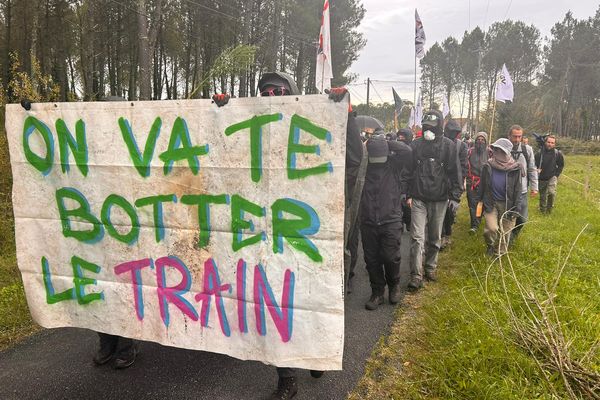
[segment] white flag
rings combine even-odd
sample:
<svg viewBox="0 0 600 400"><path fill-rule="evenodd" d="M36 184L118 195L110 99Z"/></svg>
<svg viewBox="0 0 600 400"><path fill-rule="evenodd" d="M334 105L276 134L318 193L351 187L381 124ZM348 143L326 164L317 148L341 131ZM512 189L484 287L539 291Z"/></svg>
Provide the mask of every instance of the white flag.
<svg viewBox="0 0 600 400"><path fill-rule="evenodd" d="M450 109L448 101L448 97L444 96L443 101L443 108L442 113L444 118L450 113Z"/></svg>
<svg viewBox="0 0 600 400"><path fill-rule="evenodd" d="M416 9L415 10L415 53L416 57L420 59L424 57L425 53L424 47L426 40L425 32L424 31L422 22L420 18Z"/></svg>
<svg viewBox="0 0 600 400"><path fill-rule="evenodd" d="M331 58L330 27L329 0L325 0L322 16L321 27L319 37L319 46L316 63L316 87L322 94L325 89L331 89L331 79L333 78Z"/></svg>
<svg viewBox="0 0 600 400"><path fill-rule="evenodd" d="M496 92L496 100L503 102L508 101L513 101L514 96L514 92L513 83L505 64L503 64L502 70L499 81L497 85Z"/></svg>
<svg viewBox="0 0 600 400"><path fill-rule="evenodd" d="M408 127L412 129L415 125L415 108L413 107L412 106L408 123Z"/></svg>

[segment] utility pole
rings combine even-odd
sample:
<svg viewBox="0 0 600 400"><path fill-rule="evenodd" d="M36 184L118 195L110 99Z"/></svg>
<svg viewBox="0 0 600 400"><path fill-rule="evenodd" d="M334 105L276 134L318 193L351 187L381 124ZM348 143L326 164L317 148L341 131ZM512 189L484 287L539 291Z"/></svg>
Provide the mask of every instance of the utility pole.
<svg viewBox="0 0 600 400"><path fill-rule="evenodd" d="M367 88L366 99L367 111L367 115L369 114L370 102L369 104L370 88L370 78L367 78Z"/></svg>

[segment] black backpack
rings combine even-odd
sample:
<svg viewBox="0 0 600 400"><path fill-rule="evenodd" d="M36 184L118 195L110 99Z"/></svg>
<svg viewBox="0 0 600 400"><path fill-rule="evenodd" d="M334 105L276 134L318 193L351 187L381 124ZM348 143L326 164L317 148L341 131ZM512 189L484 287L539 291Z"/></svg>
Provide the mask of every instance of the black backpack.
<svg viewBox="0 0 600 400"><path fill-rule="evenodd" d="M420 193L425 201L436 201L447 196L449 185L446 175L443 153L444 142L442 141L438 144L437 156L433 158L423 158L422 153L422 145L417 147L416 158L416 179L417 193Z"/></svg>

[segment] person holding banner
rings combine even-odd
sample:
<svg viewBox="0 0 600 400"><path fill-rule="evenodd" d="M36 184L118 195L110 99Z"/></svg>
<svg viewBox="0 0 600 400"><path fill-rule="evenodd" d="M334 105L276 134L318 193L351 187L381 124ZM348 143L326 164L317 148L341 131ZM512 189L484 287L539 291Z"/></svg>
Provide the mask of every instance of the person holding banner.
<svg viewBox="0 0 600 400"><path fill-rule="evenodd" d="M335 102L339 102L347 98L349 103L346 143L346 155L345 184L346 198L345 227L345 266L346 286L353 275L353 270L358 254L358 229L356 222L358 211L358 203L362 190L362 183L366 167L366 159L363 155L363 145L358 127L351 108L348 91L344 88L333 88L329 91L329 98ZM294 80L288 73L278 72L265 72L258 81L258 93L262 96L283 96L292 95L297 96L301 94ZM286 400L294 397L298 391L296 369L287 367L277 367L278 381L277 388L268 399ZM216 94L211 97L218 107L223 107L228 103L230 96L226 94ZM324 372L310 369L310 375L314 378L320 378Z"/></svg>
<svg viewBox="0 0 600 400"><path fill-rule="evenodd" d="M372 290L372 295L365 305L366 310L376 310L384 301L385 286L388 286L388 295L390 304L396 304L401 300L400 277L400 246L402 230L402 204L405 200L407 191L406 185L402 185L401 175L411 163L411 148L403 142L395 141L387 141L384 135L373 135L367 142L368 164L361 203L361 234L365 261Z"/></svg>

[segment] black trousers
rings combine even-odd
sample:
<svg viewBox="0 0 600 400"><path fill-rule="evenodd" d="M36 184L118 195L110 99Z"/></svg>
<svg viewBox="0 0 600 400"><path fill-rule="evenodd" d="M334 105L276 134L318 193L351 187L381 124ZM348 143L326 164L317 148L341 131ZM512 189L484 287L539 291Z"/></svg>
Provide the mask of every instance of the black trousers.
<svg viewBox="0 0 600 400"><path fill-rule="evenodd" d="M402 221L397 221L392 223L376 226L363 223L361 226L361 235L366 266L368 272L373 295L380 295L384 294L386 284L391 287L399 283L400 275L400 262L401 260L400 249L402 229Z"/></svg>
<svg viewBox="0 0 600 400"><path fill-rule="evenodd" d="M411 208L406 205L402 204L402 220L408 230L410 230L411 222Z"/></svg>
<svg viewBox="0 0 600 400"><path fill-rule="evenodd" d="M357 224L356 229L353 229L348 239L348 250L350 254L351 258L348 274L348 278L351 279L355 275L354 272L358 259L358 250L360 230Z"/></svg>
<svg viewBox="0 0 600 400"><path fill-rule="evenodd" d="M454 224L455 220L455 214L451 212L449 208L446 209L446 210L444 219L442 227L442 236L450 236L452 233L452 225Z"/></svg>
<svg viewBox="0 0 600 400"><path fill-rule="evenodd" d="M99 337L100 343L101 348L110 348L114 353L119 354L128 354L133 351L134 347L137 345L135 340L115 335L106 334L106 333L97 332Z"/></svg>

